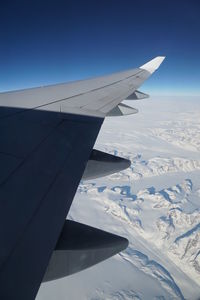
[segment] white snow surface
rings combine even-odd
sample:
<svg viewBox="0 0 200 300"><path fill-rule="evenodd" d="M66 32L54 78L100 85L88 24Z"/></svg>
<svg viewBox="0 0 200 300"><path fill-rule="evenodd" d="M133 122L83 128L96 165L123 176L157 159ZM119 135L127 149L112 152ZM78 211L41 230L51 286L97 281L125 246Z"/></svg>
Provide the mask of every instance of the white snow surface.
<svg viewBox="0 0 200 300"><path fill-rule="evenodd" d="M156 96L142 101L128 101L127 103L139 109L139 114L125 117L110 117L105 120L94 148L130 159L132 163L130 168L121 172L102 178L85 182L81 182L69 213L68 218L126 237L129 241L129 247L121 253L106 261L74 275L58 280L42 284L36 300L67 299L88 299L92 300L103 299L115 300L128 299L200 299L200 97L160 97Z"/></svg>

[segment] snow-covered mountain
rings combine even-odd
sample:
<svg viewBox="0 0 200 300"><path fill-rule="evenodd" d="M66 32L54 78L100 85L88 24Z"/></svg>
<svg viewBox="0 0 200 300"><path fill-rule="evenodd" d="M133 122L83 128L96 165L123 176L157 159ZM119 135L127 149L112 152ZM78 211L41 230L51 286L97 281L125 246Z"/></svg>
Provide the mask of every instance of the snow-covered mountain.
<svg viewBox="0 0 200 300"><path fill-rule="evenodd" d="M147 100L133 102L134 106L140 111L138 115L117 118L107 118L103 126L95 146L98 149L130 159L132 163L130 168L107 177L81 183L70 211L70 218L127 237L130 243L128 248L117 256L89 269L69 277L42 285L36 299L164 299L200 299L200 98L196 97L185 98L177 97L170 98L164 97L154 97Z"/></svg>

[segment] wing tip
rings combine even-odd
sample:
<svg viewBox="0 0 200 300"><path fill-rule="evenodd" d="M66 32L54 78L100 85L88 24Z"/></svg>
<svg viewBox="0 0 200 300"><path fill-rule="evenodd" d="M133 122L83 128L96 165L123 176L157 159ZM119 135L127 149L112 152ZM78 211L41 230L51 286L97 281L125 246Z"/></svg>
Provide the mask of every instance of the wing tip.
<svg viewBox="0 0 200 300"><path fill-rule="evenodd" d="M140 69L146 70L147 71L152 74L155 70L157 70L165 58L165 56L158 56L156 57L140 67Z"/></svg>

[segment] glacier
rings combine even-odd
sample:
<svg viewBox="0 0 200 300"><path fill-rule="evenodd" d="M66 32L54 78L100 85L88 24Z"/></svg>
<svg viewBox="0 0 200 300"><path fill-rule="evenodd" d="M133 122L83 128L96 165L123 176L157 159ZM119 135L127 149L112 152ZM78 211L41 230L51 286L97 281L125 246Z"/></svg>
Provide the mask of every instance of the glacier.
<svg viewBox="0 0 200 300"><path fill-rule="evenodd" d="M106 261L84 271L62 279L42 284L36 299L40 300L49 299L92 299L188 299L195 300L200 297L200 156L200 97L190 96L153 96L142 101L134 101L134 106L139 110L139 114L131 116L106 118L94 148L130 159L132 164L127 170L99 179L81 182L71 208L68 218L121 235L129 239L130 245L125 251Z"/></svg>

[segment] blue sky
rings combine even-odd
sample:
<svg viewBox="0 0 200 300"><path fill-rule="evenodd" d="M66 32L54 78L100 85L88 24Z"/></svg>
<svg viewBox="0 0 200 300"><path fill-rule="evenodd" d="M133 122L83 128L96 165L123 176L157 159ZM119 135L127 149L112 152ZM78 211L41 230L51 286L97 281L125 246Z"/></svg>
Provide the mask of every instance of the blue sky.
<svg viewBox="0 0 200 300"><path fill-rule="evenodd" d="M70 1L19 1L1 4L0 17L0 90L2 91L56 83L96 76L135 67L141 65L150 59L158 55L166 55L166 59L159 71L149 81L145 83L142 89L146 92L172 94L195 94L200 95L200 2L196 0L162 0L158 1L144 0L136 1L132 0Z"/></svg>

